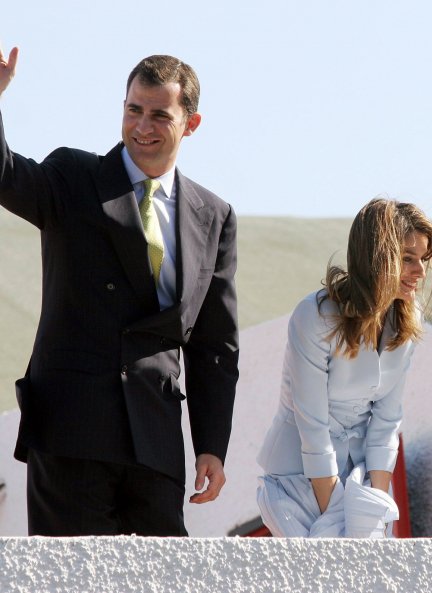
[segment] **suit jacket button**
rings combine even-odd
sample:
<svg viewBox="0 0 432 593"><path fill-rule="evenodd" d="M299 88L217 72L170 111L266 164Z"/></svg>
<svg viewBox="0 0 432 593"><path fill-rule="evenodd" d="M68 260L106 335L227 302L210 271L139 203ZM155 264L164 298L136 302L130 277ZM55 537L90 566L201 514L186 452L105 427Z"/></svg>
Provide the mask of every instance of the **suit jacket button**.
<svg viewBox="0 0 432 593"><path fill-rule="evenodd" d="M123 328L122 334L125 335L129 334L130 333L130 329L128 328L124 329Z"/></svg>
<svg viewBox="0 0 432 593"><path fill-rule="evenodd" d="M194 327L188 327L185 332L185 335L189 335L192 332L193 328Z"/></svg>
<svg viewBox="0 0 432 593"><path fill-rule="evenodd" d="M121 369L121 373L122 375L126 375L127 373L128 368L127 365L123 365Z"/></svg>
<svg viewBox="0 0 432 593"><path fill-rule="evenodd" d="M110 282L106 284L106 286L107 290L111 291L115 290L116 287L114 283Z"/></svg>
<svg viewBox="0 0 432 593"><path fill-rule="evenodd" d="M160 344L163 345L165 344L167 340L165 339L167 338L161 337L160 340Z"/></svg>

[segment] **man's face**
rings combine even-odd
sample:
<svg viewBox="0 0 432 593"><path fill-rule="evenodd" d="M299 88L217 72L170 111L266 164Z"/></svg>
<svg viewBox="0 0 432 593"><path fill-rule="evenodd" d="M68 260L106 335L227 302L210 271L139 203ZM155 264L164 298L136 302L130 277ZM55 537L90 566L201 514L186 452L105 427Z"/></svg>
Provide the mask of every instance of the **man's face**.
<svg viewBox="0 0 432 593"><path fill-rule="evenodd" d="M177 154L182 137L191 135L200 123L201 119L200 115L196 113L189 117L180 103L181 89L179 83L172 82L162 85L142 85L136 76L130 86L124 105L122 132L123 141L134 163L149 177L157 177L165 173L174 166Z"/></svg>

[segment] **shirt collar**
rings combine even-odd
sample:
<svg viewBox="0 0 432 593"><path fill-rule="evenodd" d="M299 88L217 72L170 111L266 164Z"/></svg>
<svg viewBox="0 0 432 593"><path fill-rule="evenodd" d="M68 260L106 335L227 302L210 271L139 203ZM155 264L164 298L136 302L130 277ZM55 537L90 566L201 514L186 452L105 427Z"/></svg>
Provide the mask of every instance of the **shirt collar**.
<svg viewBox="0 0 432 593"><path fill-rule="evenodd" d="M141 182L149 177L134 163L127 150L126 146L124 146L121 153L124 165L133 186L137 185L143 183ZM175 178L175 165L174 167L162 175L156 178L160 182L165 194L169 199L171 196Z"/></svg>

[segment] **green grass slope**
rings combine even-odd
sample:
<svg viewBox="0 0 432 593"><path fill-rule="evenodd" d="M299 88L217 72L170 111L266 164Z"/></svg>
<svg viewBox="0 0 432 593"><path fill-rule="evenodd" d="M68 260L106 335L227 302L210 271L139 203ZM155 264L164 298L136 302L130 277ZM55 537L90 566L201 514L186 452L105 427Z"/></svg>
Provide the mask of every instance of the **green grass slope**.
<svg viewBox="0 0 432 593"><path fill-rule="evenodd" d="M304 219L287 217L269 218L240 217L238 223L238 266L237 283L239 303L239 319L241 328L251 326L289 313L303 296L319 288L326 271L328 261L333 254L335 262L344 264L348 236L351 220L345 219Z"/></svg>
<svg viewBox="0 0 432 593"><path fill-rule="evenodd" d="M14 381L24 374L31 350L40 311L41 287L40 239L38 231L25 222L0 209L0 412L16 407Z"/></svg>
<svg viewBox="0 0 432 593"><path fill-rule="evenodd" d="M292 310L298 300L307 293L318 288L323 277L329 257L338 250L337 261L344 261L346 245L350 220L302 219L285 217L272 218L238 217L238 267L237 280L240 326L244 328L278 317ZM41 295L40 284L41 267L39 232L30 225L14 217L4 210L0 211L0 412L16 407L14 381L24 373L29 357L39 316Z"/></svg>

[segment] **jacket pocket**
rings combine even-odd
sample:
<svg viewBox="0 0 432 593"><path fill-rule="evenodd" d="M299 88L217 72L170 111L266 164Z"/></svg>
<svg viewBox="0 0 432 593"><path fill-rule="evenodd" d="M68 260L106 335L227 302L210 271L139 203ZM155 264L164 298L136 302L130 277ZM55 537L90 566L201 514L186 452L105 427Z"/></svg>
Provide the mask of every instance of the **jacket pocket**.
<svg viewBox="0 0 432 593"><path fill-rule="evenodd" d="M164 375L160 377L161 388L164 396L168 399L183 400L187 398L181 391L179 383L173 374L168 375Z"/></svg>
<svg viewBox="0 0 432 593"><path fill-rule="evenodd" d="M15 387L16 397L20 411L23 413L28 409L30 393L30 381L29 377L25 376L25 377L18 379L15 383Z"/></svg>
<svg viewBox="0 0 432 593"><path fill-rule="evenodd" d="M29 434L29 425L31 414L29 409L31 404L31 389L29 375L15 381L16 398L21 412L21 415L17 441L14 453L14 457L18 460L23 462L27 461Z"/></svg>

